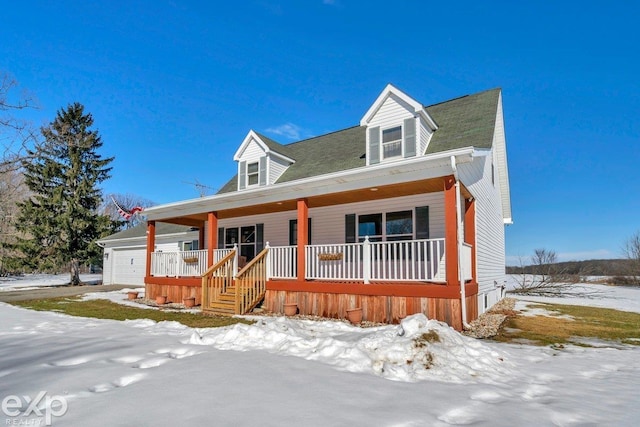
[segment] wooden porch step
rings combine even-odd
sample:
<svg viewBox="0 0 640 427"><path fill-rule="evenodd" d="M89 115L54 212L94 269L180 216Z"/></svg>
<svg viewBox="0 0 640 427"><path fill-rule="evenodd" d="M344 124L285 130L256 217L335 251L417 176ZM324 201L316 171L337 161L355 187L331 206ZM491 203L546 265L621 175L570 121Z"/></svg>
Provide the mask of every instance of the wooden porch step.
<svg viewBox="0 0 640 427"><path fill-rule="evenodd" d="M222 313L235 314L235 305L234 303L228 304L230 303L218 302L212 302L206 310L218 312Z"/></svg>

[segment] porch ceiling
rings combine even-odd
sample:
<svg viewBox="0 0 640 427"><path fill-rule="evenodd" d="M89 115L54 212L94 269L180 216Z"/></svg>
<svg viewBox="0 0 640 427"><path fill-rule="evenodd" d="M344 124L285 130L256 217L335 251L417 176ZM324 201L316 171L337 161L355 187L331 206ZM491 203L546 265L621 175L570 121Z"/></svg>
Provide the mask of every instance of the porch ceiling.
<svg viewBox="0 0 640 427"><path fill-rule="evenodd" d="M444 191L443 177L438 178L428 179L399 184L386 185L308 197L309 208L313 208L358 202L384 199L405 196ZM218 219L222 219L295 210L297 209L297 199L293 193L294 198L277 202L267 203L238 208L217 211ZM199 227L207 220L207 212L164 219L159 221ZM470 193L463 184L460 192L465 199L471 197Z"/></svg>

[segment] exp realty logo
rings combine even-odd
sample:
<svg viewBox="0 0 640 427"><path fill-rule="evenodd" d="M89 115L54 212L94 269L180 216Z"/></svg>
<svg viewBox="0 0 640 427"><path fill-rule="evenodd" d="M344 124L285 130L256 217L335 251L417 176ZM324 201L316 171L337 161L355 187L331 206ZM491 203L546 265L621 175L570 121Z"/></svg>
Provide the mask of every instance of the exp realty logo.
<svg viewBox="0 0 640 427"><path fill-rule="evenodd" d="M66 414L68 408L68 404L66 398L62 396L49 396L46 391L40 391L35 397L11 395L4 397L1 403L1 412L7 417L3 426L51 426L53 417L60 417Z"/></svg>

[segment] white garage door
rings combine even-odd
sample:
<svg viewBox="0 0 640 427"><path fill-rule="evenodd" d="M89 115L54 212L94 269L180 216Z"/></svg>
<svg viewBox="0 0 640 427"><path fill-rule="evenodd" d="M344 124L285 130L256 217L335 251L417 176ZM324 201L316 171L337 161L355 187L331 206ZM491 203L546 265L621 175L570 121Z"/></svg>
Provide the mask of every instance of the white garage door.
<svg viewBox="0 0 640 427"><path fill-rule="evenodd" d="M146 250L143 248L139 249L114 250L113 254L114 258L112 275L114 284L127 285L138 285L143 286L144 282L146 258Z"/></svg>

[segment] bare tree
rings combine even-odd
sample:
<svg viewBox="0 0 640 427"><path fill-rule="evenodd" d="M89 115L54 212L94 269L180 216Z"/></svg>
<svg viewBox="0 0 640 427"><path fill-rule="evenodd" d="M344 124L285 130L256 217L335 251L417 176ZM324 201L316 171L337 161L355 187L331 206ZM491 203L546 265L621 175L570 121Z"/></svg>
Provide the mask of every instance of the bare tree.
<svg viewBox="0 0 640 427"><path fill-rule="evenodd" d="M566 292L573 289L577 279L558 266L558 261L556 251L543 249L535 249L533 257L531 256L529 265L525 265L521 258L520 263L519 274L516 280L516 287L509 292L521 294L540 296L561 296Z"/></svg>
<svg viewBox="0 0 640 427"><path fill-rule="evenodd" d="M7 247L14 242L18 234L14 223L18 210L17 203L24 201L29 197L29 191L25 184L21 168L21 160L25 159L28 154L27 149L32 146L36 139L37 132L28 121L19 119L16 115L22 110L35 107L35 101L31 95L23 91L18 93L18 82L6 72L0 72L0 275L5 271L4 259L13 252Z"/></svg>
<svg viewBox="0 0 640 427"><path fill-rule="evenodd" d="M150 207L156 205L153 201L139 196L128 193L126 194L112 193L104 197L100 210L105 215L109 216L110 219L121 224L120 229L126 229L131 228L145 221L144 212L134 215L132 215L128 220L123 217L116 204L128 212L137 207L144 208Z"/></svg>
<svg viewBox="0 0 640 427"><path fill-rule="evenodd" d="M21 110L37 107L34 98L27 92L23 91L17 95L18 82L9 74L5 72L0 72L0 143L1 147L0 158L0 172L4 172L10 169L18 169L21 161L27 154L27 150L37 139L37 131L28 121L19 119L15 114Z"/></svg>
<svg viewBox="0 0 640 427"><path fill-rule="evenodd" d="M630 260L628 275L631 280L633 284L640 284L640 230L634 234L626 240L623 246L623 253L626 259Z"/></svg>

